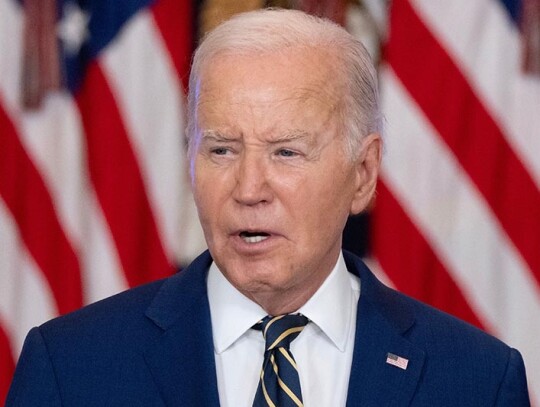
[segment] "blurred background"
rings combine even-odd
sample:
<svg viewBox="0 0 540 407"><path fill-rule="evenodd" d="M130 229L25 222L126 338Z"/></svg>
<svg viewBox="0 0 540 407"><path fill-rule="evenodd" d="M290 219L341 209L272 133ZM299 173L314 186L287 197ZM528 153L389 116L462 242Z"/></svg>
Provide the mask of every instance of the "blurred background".
<svg viewBox="0 0 540 407"><path fill-rule="evenodd" d="M385 126L385 155L377 196L368 213L350 219L344 235L344 247L362 255L381 279L395 288L480 327L520 350L524 356L533 403L540 401L540 0L275 0L152 0L0 0L0 405L4 399L26 333L32 326L133 286L174 273L206 248L189 189L185 151L185 96L191 53L202 35L224 19L238 12L272 6L300 9L335 20L364 42L378 67Z"/></svg>

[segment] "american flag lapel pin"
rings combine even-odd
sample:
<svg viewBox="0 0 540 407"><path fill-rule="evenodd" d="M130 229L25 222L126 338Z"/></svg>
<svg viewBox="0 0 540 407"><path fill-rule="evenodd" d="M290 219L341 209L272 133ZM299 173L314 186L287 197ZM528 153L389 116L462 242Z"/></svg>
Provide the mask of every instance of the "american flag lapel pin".
<svg viewBox="0 0 540 407"><path fill-rule="evenodd" d="M400 356L396 355L392 353L387 353L386 363L395 366L404 370L406 371L409 360Z"/></svg>

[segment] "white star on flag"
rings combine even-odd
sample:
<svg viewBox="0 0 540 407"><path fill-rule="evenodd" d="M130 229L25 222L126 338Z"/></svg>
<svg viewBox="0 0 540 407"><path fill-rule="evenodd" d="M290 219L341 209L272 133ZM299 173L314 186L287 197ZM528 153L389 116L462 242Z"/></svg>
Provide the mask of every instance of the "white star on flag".
<svg viewBox="0 0 540 407"><path fill-rule="evenodd" d="M89 15L75 4L71 2L65 4L63 17L58 26L58 35L64 45L66 52L72 55L74 55L78 53L83 43L89 38L88 23L90 19Z"/></svg>

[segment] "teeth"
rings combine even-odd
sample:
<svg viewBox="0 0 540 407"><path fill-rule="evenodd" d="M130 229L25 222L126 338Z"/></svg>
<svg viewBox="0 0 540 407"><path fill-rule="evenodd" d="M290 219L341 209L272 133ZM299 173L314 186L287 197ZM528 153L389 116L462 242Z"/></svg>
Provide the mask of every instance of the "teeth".
<svg viewBox="0 0 540 407"><path fill-rule="evenodd" d="M259 235L253 236L247 236L243 235L242 238L246 243L257 243L267 239L270 236L263 236Z"/></svg>

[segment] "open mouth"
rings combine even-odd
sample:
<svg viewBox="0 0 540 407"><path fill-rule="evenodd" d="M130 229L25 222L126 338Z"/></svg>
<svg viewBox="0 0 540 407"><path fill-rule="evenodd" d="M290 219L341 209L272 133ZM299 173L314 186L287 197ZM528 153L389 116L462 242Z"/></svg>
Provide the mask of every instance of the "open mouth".
<svg viewBox="0 0 540 407"><path fill-rule="evenodd" d="M239 235L246 243L258 243L265 240L271 236L268 233L264 232L259 232L255 231L255 232L242 231Z"/></svg>

